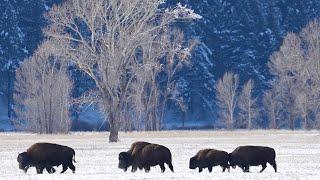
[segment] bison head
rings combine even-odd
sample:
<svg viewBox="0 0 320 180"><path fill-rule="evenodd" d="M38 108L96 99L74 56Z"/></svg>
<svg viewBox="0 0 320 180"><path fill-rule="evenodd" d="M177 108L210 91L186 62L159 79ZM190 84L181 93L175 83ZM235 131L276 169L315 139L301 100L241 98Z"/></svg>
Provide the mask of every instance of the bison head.
<svg viewBox="0 0 320 180"><path fill-rule="evenodd" d="M21 153L20 153L17 158L17 160L19 164L19 169L24 170L25 174L26 173L31 164L31 159L27 153L25 152Z"/></svg>
<svg viewBox="0 0 320 180"><path fill-rule="evenodd" d="M192 157L191 159L190 157L189 165L189 169L196 169L198 166L198 162L197 157Z"/></svg>
<svg viewBox="0 0 320 180"><path fill-rule="evenodd" d="M230 153L228 158L229 164L232 168L236 168L236 164L237 166L236 161L235 157L232 157L234 156Z"/></svg>
<svg viewBox="0 0 320 180"><path fill-rule="evenodd" d="M119 155L119 163L118 168L123 169L125 171L127 171L128 167L132 165L132 158L130 153L126 152L121 152Z"/></svg>

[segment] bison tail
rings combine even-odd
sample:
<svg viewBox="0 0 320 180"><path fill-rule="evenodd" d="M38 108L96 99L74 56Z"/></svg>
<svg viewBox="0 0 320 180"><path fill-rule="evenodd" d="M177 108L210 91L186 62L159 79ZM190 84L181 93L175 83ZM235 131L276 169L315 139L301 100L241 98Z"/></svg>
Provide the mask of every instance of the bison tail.
<svg viewBox="0 0 320 180"><path fill-rule="evenodd" d="M172 163L172 155L169 149L168 148L169 154L169 158L166 163L167 163L171 171L174 172L173 166Z"/></svg>
<svg viewBox="0 0 320 180"><path fill-rule="evenodd" d="M75 159L75 151L73 149L73 158L72 159L74 163L77 163Z"/></svg>
<svg viewBox="0 0 320 180"><path fill-rule="evenodd" d="M274 149L273 150L273 155L274 161L276 157L276 153Z"/></svg>

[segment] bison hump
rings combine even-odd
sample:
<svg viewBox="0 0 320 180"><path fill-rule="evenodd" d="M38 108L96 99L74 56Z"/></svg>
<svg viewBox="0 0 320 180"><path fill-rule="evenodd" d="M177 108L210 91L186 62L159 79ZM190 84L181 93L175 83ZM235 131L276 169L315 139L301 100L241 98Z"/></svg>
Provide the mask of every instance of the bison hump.
<svg viewBox="0 0 320 180"><path fill-rule="evenodd" d="M133 157L139 155L144 147L147 145L151 144L150 143L141 141L137 142L136 142L132 144L130 149L129 152Z"/></svg>

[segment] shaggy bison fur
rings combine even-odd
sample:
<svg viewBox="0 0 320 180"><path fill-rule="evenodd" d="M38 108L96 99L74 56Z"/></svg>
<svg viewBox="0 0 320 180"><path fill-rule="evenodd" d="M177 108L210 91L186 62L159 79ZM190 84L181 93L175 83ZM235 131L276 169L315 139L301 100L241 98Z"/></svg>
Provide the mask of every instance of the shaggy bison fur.
<svg viewBox="0 0 320 180"><path fill-rule="evenodd" d="M74 174L75 170L75 167L72 162L75 162L75 151L71 148L69 147L56 144L46 143L37 143L29 147L27 151L19 154L17 158L17 160L19 164L19 168L22 169L26 173L29 167L35 167L37 171L38 175L39 174L43 173L43 170L46 169L48 173L54 173L55 171L56 170L52 167L62 165L63 169L61 173L64 173L68 168L69 167L73 172Z"/></svg>
<svg viewBox="0 0 320 180"><path fill-rule="evenodd" d="M133 143L130 148L127 152L121 152L119 155L119 166L117 166L125 171L127 171L128 167L131 166L133 166L132 167L131 171L134 172L138 169L136 168L143 169L142 163L140 159L140 155L142 150L144 147L145 146L151 144L148 142L139 141L134 143ZM121 161L120 159L121 156Z"/></svg>
<svg viewBox="0 0 320 180"><path fill-rule="evenodd" d="M128 167L132 166L132 170L130 171L134 172L139 168L140 170L145 169L145 173L150 171L150 167L159 165L161 169L161 173L165 171L165 165L164 167L165 162L168 165L172 172L174 171L173 169L172 162L172 158L170 150L166 147L161 145L148 143L149 142L136 142L132 144L130 149L126 152L121 152L119 155L119 163L118 167L123 170L127 172Z"/></svg>
<svg viewBox="0 0 320 180"><path fill-rule="evenodd" d="M242 167L243 172L249 172L249 167L252 166L257 166L261 165L262 167L261 171L262 173L267 166L267 162L268 163L273 166L273 167L276 173L277 171L277 167L275 159L276 154L274 149L269 147L257 146L241 146L237 148L233 151L233 152L229 154L229 164L234 168L238 165L241 169Z"/></svg>
<svg viewBox="0 0 320 180"><path fill-rule="evenodd" d="M223 171L223 173L226 169L230 170L230 168L228 162L228 153L224 151L221 151L213 149L202 149L204 150L200 150L196 155L191 158L190 157L189 166L190 169L194 169L199 168L199 172L203 172L201 171L205 168L208 168L209 172L212 172L212 167L220 165L222 167Z"/></svg>

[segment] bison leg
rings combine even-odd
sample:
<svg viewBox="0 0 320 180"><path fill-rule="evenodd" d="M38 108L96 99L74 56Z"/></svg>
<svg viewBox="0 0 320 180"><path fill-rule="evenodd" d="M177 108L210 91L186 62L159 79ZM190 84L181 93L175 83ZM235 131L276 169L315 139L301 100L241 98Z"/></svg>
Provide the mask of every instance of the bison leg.
<svg viewBox="0 0 320 180"><path fill-rule="evenodd" d="M49 166L48 166L45 168L48 173L51 174L56 172L56 171L53 167Z"/></svg>
<svg viewBox="0 0 320 180"><path fill-rule="evenodd" d="M275 161L271 162L269 162L270 166L271 164L274 169L276 173L277 171L277 166Z"/></svg>
<svg viewBox="0 0 320 180"><path fill-rule="evenodd" d="M150 166L146 166L148 167L144 167L146 173L148 173L150 170Z"/></svg>
<svg viewBox="0 0 320 180"><path fill-rule="evenodd" d="M71 161L68 166L72 171L74 174L75 172L75 167Z"/></svg>
<svg viewBox="0 0 320 180"><path fill-rule="evenodd" d="M199 173L201 173L203 169L199 167Z"/></svg>
<svg viewBox="0 0 320 180"><path fill-rule="evenodd" d="M222 168L222 172L226 172L225 171L227 167L225 166L221 166Z"/></svg>
<svg viewBox="0 0 320 180"><path fill-rule="evenodd" d="M29 168L29 166L27 166L24 168L24 172L27 173L27 171Z"/></svg>
<svg viewBox="0 0 320 180"><path fill-rule="evenodd" d="M131 172L133 173L137 171L137 167L136 166L132 166Z"/></svg>
<svg viewBox="0 0 320 180"><path fill-rule="evenodd" d="M212 166L209 166L208 169L208 170L211 174L212 170Z"/></svg>
<svg viewBox="0 0 320 180"><path fill-rule="evenodd" d="M36 168L37 174L42 174L43 172L44 167L39 166L37 167Z"/></svg>
<svg viewBox="0 0 320 180"><path fill-rule="evenodd" d="M242 166L241 167L243 172L249 172L249 165L244 165Z"/></svg>
<svg viewBox="0 0 320 180"><path fill-rule="evenodd" d="M267 166L266 163L263 163L262 166L262 170L261 168L260 173L264 171Z"/></svg>
<svg viewBox="0 0 320 180"><path fill-rule="evenodd" d="M63 170L59 173L64 173L68 168L68 166L64 164L61 166L63 166Z"/></svg>
<svg viewBox="0 0 320 180"><path fill-rule="evenodd" d="M165 172L165 168L164 163L163 163L159 165L161 169L161 172L164 173Z"/></svg>
<svg viewBox="0 0 320 180"><path fill-rule="evenodd" d="M245 166L241 166L242 171L245 172L246 171L246 167Z"/></svg>
<svg viewBox="0 0 320 180"><path fill-rule="evenodd" d="M168 165L171 171L174 172L173 166L171 162L167 162Z"/></svg>
<svg viewBox="0 0 320 180"><path fill-rule="evenodd" d="M245 165L245 171L243 172L249 172L249 165Z"/></svg>

